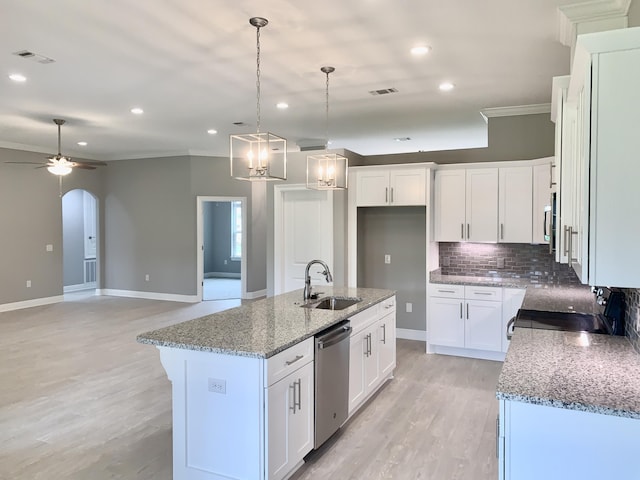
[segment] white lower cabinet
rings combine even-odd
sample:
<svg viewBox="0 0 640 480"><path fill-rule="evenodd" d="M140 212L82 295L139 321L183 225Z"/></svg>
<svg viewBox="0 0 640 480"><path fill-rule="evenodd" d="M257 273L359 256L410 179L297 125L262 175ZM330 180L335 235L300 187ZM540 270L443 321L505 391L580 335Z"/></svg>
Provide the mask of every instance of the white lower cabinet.
<svg viewBox="0 0 640 480"><path fill-rule="evenodd" d="M484 357L473 353L474 351L493 352L501 352L503 323L502 318L502 288L493 287L453 285L432 284L429 288L427 337L430 351L438 353L461 354ZM438 346L452 348L458 350L438 350Z"/></svg>
<svg viewBox="0 0 640 480"><path fill-rule="evenodd" d="M300 368L274 384L268 387L266 396L268 444L268 479L273 480L279 480L286 476L303 458L314 447L314 362L310 362Z"/></svg>
<svg viewBox="0 0 640 480"><path fill-rule="evenodd" d="M538 405L508 400L500 400L500 411L498 441L498 467L500 480L565 480L569 479L592 480L610 479L623 480L635 480L639 478L637 463L637 443L640 420L631 418ZM606 446L615 446L613 451Z"/></svg>
<svg viewBox="0 0 640 480"><path fill-rule="evenodd" d="M380 314L374 317L369 316L362 322L357 320L352 322L353 332L350 339L349 392L349 417L380 387L384 381L392 376L396 364L395 303L395 297L386 300L380 304Z"/></svg>

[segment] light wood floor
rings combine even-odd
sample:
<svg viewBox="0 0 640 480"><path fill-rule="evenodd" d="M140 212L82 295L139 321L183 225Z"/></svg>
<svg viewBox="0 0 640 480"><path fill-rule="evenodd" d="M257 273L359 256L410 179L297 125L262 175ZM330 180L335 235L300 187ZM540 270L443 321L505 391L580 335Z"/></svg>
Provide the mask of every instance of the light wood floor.
<svg viewBox="0 0 640 480"><path fill-rule="evenodd" d="M109 297L88 297L74 293L66 303L0 313L0 480L34 480L171 479L171 389L155 347L135 343L136 334L237 305L237 301L189 304ZM399 340L397 376L369 404L320 450L311 454L294 479L452 479L497 480L495 449L495 420L498 406L494 396L500 363L448 357L424 355L424 343Z"/></svg>

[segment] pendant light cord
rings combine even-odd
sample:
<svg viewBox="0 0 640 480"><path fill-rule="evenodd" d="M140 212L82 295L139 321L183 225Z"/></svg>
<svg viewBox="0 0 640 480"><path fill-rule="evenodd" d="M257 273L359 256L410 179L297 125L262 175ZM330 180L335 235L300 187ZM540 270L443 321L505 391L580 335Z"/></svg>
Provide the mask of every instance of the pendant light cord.
<svg viewBox="0 0 640 480"><path fill-rule="evenodd" d="M256 78L257 100L257 105L256 109L257 117L257 133L260 133L260 122L261 118L260 99L261 94L260 61L260 26L257 26L256 29L257 30L256 35L257 53L256 66Z"/></svg>

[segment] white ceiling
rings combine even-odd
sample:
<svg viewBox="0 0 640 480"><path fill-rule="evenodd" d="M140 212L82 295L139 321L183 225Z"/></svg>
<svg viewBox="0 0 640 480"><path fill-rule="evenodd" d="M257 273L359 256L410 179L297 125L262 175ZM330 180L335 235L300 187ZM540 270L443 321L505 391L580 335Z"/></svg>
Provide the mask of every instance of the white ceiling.
<svg viewBox="0 0 640 480"><path fill-rule="evenodd" d="M262 129L287 137L290 151L303 139L322 139L325 135L325 77L319 67L329 64L337 69L330 77L330 134L332 148L345 148L364 155L486 146L486 125L479 111L485 108L550 103L551 77L569 73L569 49L556 40L557 8L569 0L136 0L0 0L0 146L54 153L57 146L54 116L68 120L62 131L62 152L73 156L97 159L135 158L172 154L228 154L228 134L255 131L256 113L255 96L256 29L247 22L251 16L265 16L271 23L261 30L262 64ZM56 60L46 66L11 54L25 49ZM432 52L421 59L410 56L409 49L418 43L432 46ZM394 95L371 96L370 89L398 88ZM455 83L455 90L444 94L437 87L444 80ZM19 71L29 79L21 84L10 81L8 75ZM144 115L136 116L129 112L134 105L144 108ZM277 101L288 102L289 110L277 110ZM220 132L213 137L205 132L212 127ZM396 142L396 137L410 137L412 141ZM248 123L247 128L232 125L239 121ZM89 142L85 148L75 144L82 140Z"/></svg>

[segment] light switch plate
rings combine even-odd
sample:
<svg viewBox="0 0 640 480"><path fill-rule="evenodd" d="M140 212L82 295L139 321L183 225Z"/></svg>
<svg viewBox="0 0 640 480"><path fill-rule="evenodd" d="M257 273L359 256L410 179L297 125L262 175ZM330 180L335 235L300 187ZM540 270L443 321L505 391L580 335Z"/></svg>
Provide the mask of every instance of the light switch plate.
<svg viewBox="0 0 640 480"><path fill-rule="evenodd" d="M408 302L406 304L406 313L412 313L412 303Z"/></svg>
<svg viewBox="0 0 640 480"><path fill-rule="evenodd" d="M385 264L390 264L391 262L391 258L390 254L385 254L384 259Z"/></svg>
<svg viewBox="0 0 640 480"><path fill-rule="evenodd" d="M53 245L51 244L47 244L46 247L46 251L49 252L53 252Z"/></svg>

